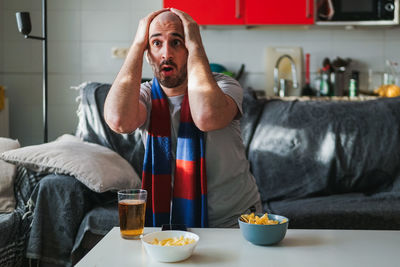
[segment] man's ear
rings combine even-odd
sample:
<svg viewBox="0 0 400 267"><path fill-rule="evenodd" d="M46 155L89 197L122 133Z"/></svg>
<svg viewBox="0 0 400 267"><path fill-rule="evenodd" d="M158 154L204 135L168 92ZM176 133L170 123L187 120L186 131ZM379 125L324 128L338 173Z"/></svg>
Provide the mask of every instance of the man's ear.
<svg viewBox="0 0 400 267"><path fill-rule="evenodd" d="M150 57L148 53L148 50L146 50L145 53L145 57L148 64L151 65L151 62Z"/></svg>

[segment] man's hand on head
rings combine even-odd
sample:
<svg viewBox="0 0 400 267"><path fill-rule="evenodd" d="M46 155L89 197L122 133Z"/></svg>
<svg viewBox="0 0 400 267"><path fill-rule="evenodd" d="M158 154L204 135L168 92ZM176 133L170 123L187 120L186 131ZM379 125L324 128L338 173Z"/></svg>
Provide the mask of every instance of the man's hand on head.
<svg viewBox="0 0 400 267"><path fill-rule="evenodd" d="M161 13L170 10L168 9L162 9L151 13L142 19L140 20L134 40L130 48L126 58L115 80L114 81L108 94L104 106L104 117L109 127L114 131L118 133L128 133L132 132L145 123L147 116L147 110L145 106L140 103L140 87L142 75L143 55L148 48L149 40L149 31L150 25L154 18Z"/></svg>
<svg viewBox="0 0 400 267"><path fill-rule="evenodd" d="M199 26L193 18L188 14L182 11L178 10L174 8L171 8L170 11L177 15L179 17L182 22L184 30L185 38L185 45L189 52L194 49L202 48L203 47Z"/></svg>
<svg viewBox="0 0 400 267"><path fill-rule="evenodd" d="M161 13L169 10L168 8L164 8L164 9L159 10L151 13L145 17L140 20L137 30L135 38L133 44L137 45L141 48L143 52L147 49L149 37L149 28L150 24L155 17Z"/></svg>

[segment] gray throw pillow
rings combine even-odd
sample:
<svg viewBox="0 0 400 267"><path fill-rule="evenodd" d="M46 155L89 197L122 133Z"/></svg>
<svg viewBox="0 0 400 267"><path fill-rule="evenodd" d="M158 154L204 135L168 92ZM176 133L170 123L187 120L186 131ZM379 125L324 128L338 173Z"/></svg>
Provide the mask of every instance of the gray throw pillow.
<svg viewBox="0 0 400 267"><path fill-rule="evenodd" d="M16 166L7 162L0 160L0 212L12 212L15 208L15 203L16 205L14 194L14 180L16 172ZM10 150L15 149L20 147L19 141L7 138L0 137L0 153Z"/></svg>
<svg viewBox="0 0 400 267"><path fill-rule="evenodd" d="M55 141L44 144L25 147L5 152L0 155L0 158L10 163L23 166L36 172L43 173L55 173L73 176L92 190L99 193L111 190L116 190L130 188L139 188L141 185L141 180L128 162L115 152L105 147L95 144L82 141L77 137L70 135L63 135Z"/></svg>

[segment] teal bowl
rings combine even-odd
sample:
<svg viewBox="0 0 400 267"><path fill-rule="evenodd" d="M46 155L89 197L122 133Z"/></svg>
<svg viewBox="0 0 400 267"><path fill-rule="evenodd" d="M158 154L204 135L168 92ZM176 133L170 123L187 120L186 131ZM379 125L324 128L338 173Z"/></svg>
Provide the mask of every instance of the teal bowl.
<svg viewBox="0 0 400 267"><path fill-rule="evenodd" d="M238 220L240 229L242 233L244 238L248 241L256 245L271 245L279 243L285 237L288 227L289 219L283 216L272 214L268 214L268 218L271 220L277 220L280 224L270 225L260 225L247 223L242 221L240 217ZM255 214L260 217L264 214ZM285 220L286 218L286 222L282 223Z"/></svg>

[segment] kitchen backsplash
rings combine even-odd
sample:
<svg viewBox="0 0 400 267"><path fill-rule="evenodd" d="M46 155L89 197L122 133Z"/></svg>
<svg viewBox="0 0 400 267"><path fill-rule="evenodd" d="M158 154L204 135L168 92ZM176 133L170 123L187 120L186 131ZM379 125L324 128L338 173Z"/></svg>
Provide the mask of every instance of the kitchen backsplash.
<svg viewBox="0 0 400 267"><path fill-rule="evenodd" d="M77 122L75 114L77 106L75 99L77 92L70 90L71 86L87 81L112 82L124 60L112 58L110 50L114 47L128 47L133 40L138 22L143 17L152 11L161 8L162 0L68 0L53 0L48 2L49 72L49 139L52 140L64 133L73 133ZM234 72L238 70L241 64L245 64L245 74L241 81L242 85L264 90L266 82L265 67L265 51L267 46L301 46L304 54L311 53L311 81L315 77L315 73L322 65L323 58L327 57L333 60L337 57L352 58L360 72L360 87L368 88L368 71L372 70L374 83L379 84L386 58L400 63L400 28L377 28L346 30L342 28L321 28L313 27L306 29L301 27L269 28L255 28L249 29L234 27L213 28L209 27L201 27L203 40L210 62L219 63ZM0 0L0 84L5 85L10 99L10 135L14 138L19 138L24 145L38 143L42 141L41 114L41 43L34 40L26 40L17 30L15 19L15 11L31 11L32 35L41 35L41 0L25 1ZM145 62L143 76L152 77L150 67Z"/></svg>
<svg viewBox="0 0 400 267"><path fill-rule="evenodd" d="M310 61L311 79L315 78L316 71L321 68L323 59L327 57L332 60L338 57L353 59L353 68L360 70L360 77L361 87L367 88L369 70L371 69L374 83L378 83L384 69L386 58L400 63L400 28L372 29L360 29L350 30L313 27L307 30L303 29L291 29L281 30L277 29L261 30L232 30L228 31L216 30L203 30L203 37L208 53L210 61L216 61L228 66L235 70L239 67L241 63L245 63L247 72L245 84L257 88L263 88L265 84L265 68L264 55L266 46L299 46L303 48L303 53L310 53Z"/></svg>

